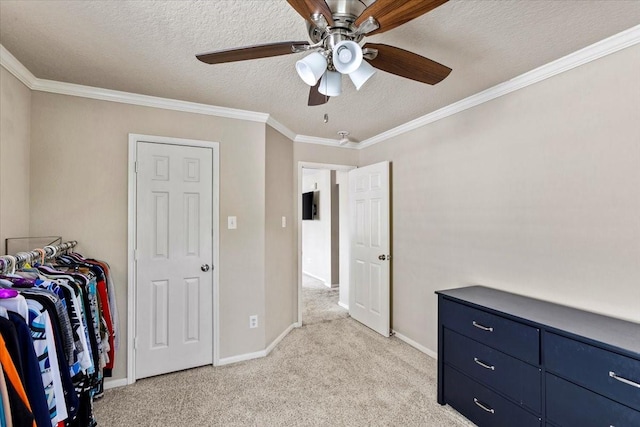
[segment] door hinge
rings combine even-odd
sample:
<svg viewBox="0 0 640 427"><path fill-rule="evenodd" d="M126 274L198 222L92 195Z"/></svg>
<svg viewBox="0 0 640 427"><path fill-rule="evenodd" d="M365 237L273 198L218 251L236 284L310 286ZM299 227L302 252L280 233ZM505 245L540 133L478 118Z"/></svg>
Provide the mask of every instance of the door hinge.
<svg viewBox="0 0 640 427"><path fill-rule="evenodd" d="M138 350L136 349L138 349L138 344L139 340L138 337L135 337L134 340L134 349Z"/></svg>
<svg viewBox="0 0 640 427"><path fill-rule="evenodd" d="M136 249L134 252L134 259L136 262L139 258L139 250Z"/></svg>
<svg viewBox="0 0 640 427"><path fill-rule="evenodd" d="M136 160L134 163L134 173L138 173L138 163Z"/></svg>

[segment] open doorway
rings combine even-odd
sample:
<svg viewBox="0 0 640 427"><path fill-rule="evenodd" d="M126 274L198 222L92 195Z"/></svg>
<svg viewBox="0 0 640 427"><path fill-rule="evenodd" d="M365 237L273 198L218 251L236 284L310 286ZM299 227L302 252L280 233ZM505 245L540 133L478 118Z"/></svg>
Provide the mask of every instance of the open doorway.
<svg viewBox="0 0 640 427"><path fill-rule="evenodd" d="M298 168L298 245L299 251L298 326L348 317L349 289L349 243L348 220L348 172L356 166L323 164L300 162Z"/></svg>

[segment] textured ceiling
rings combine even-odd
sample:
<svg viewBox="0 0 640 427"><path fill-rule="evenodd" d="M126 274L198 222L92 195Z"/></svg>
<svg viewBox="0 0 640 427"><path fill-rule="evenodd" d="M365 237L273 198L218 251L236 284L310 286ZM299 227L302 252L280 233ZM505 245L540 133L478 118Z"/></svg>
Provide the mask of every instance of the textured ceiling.
<svg viewBox="0 0 640 427"><path fill-rule="evenodd" d="M0 42L38 78L267 113L297 134L336 139L338 130L349 130L351 140L361 141L512 78L640 23L640 0L610 0L599 1L579 0L452 0L431 12L388 32L370 37L366 41L390 44L422 55L454 68L449 77L436 86L425 85L380 71L357 92L347 77L343 77L343 94L322 106L306 106L309 89L296 74L294 64L304 53L227 64L207 65L196 60L194 55L215 50L269 42L308 39L304 20L283 0L237 1L54 1L22 1L0 0ZM329 114L329 123L323 123L324 113Z"/></svg>

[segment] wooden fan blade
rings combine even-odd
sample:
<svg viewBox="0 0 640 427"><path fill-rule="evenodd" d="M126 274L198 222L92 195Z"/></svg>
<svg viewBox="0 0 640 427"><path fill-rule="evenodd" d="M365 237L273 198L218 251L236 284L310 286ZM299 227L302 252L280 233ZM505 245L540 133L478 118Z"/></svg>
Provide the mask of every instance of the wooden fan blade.
<svg viewBox="0 0 640 427"><path fill-rule="evenodd" d="M196 55L196 59L208 64L214 64L239 61L262 58L290 54L295 53L294 49L300 47L309 45L309 43L304 41L288 41L283 42L264 44L223 50L202 54Z"/></svg>
<svg viewBox="0 0 640 427"><path fill-rule="evenodd" d="M380 26L377 30L370 32L368 36L390 30L426 13L447 2L449 0L377 0L367 8L356 20L355 25L358 26L372 15L377 20Z"/></svg>
<svg viewBox="0 0 640 427"><path fill-rule="evenodd" d="M320 83L320 79L316 85L310 88L309 96L308 101L308 106L314 106L321 105L327 103L330 98L331 97L321 94L318 90Z"/></svg>
<svg viewBox="0 0 640 427"><path fill-rule="evenodd" d="M364 47L378 50L378 54L375 59L370 60L371 65L381 70L406 78L433 85L438 83L448 76L452 69L432 60L411 52L392 46L380 44L367 43Z"/></svg>
<svg viewBox="0 0 640 427"><path fill-rule="evenodd" d="M321 14L324 16L329 26L333 26L334 24L332 13L330 9L324 0L286 0L304 19L309 21L311 16L316 13Z"/></svg>

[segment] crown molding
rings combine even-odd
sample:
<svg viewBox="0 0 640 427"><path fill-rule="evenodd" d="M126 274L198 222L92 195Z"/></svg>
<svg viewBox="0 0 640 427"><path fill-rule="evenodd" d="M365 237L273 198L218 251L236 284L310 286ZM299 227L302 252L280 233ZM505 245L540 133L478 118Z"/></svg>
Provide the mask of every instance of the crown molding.
<svg viewBox="0 0 640 427"><path fill-rule="evenodd" d="M634 45L640 43L640 24L601 41L500 84L384 132L358 143L350 143L341 146L338 140L296 134L267 113L263 113L137 94L41 79L36 77L5 48L0 43L0 64L29 88L33 90L150 107L207 115L265 123L293 141L349 149L362 149L408 132L523 88Z"/></svg>
<svg viewBox="0 0 640 427"><path fill-rule="evenodd" d="M264 123L268 121L270 114L184 101L138 94L56 81L41 79L36 77L7 50L4 46L0 45L0 65L15 76L31 90L93 99L135 105L192 113Z"/></svg>
<svg viewBox="0 0 640 427"><path fill-rule="evenodd" d="M106 101L185 112L199 114L257 122L266 123L269 116L267 113L262 113L216 106L191 102L111 90L49 80L38 79L33 86L33 90L58 94L74 96Z"/></svg>
<svg viewBox="0 0 640 427"><path fill-rule="evenodd" d="M270 115L265 123L275 130L279 132L290 140L294 141L297 135Z"/></svg>
<svg viewBox="0 0 640 427"><path fill-rule="evenodd" d="M316 137L304 135L297 135L293 141L301 143L307 143L341 148L356 149L358 148L359 144L351 142L344 145L340 145L339 140L335 139L323 138Z"/></svg>
<svg viewBox="0 0 640 427"><path fill-rule="evenodd" d="M26 86L30 89L33 89L33 83L38 79L19 61L0 43L0 65L21 81Z"/></svg>
<svg viewBox="0 0 640 427"><path fill-rule="evenodd" d="M531 85L621 50L640 43L640 24L615 35L598 42L509 80L423 116L362 141L359 145L359 150L381 142L390 139L484 103Z"/></svg>

